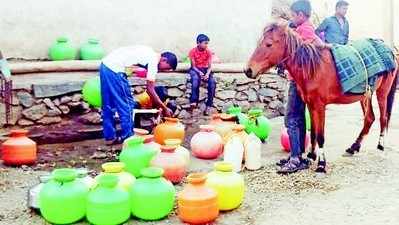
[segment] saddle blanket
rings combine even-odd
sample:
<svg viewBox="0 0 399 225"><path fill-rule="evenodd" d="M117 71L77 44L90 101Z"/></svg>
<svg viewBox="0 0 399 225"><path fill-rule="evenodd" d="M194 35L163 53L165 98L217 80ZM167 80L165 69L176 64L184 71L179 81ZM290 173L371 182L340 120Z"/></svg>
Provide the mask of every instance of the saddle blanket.
<svg viewBox="0 0 399 225"><path fill-rule="evenodd" d="M385 72L391 71L395 69L395 57L392 49L381 40L371 39L360 39L362 40L353 41L345 45L334 44L331 50L333 55L337 71L337 73L344 94L363 94L366 89L366 78L368 78L368 83L374 92L375 83L379 76Z"/></svg>

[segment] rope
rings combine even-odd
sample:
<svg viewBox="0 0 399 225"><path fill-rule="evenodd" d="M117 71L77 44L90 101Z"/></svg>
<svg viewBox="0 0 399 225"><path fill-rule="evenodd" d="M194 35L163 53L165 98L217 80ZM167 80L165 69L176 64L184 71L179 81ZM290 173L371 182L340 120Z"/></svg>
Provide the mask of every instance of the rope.
<svg viewBox="0 0 399 225"><path fill-rule="evenodd" d="M360 54L353 46L349 45L348 45L354 52L359 58L362 64L365 71L365 79L366 85L365 90L365 94L364 94L366 98L371 98L371 94L372 94L371 88L368 81L368 72L365 64L363 59L362 58Z"/></svg>
<svg viewBox="0 0 399 225"><path fill-rule="evenodd" d="M361 56L357 49L350 45L348 45L354 52L359 58L362 64L365 71L365 82L366 84L364 96L365 96L364 102L365 101L364 105L365 107L364 114L365 118L368 113L369 107L369 105L371 101L371 97L372 93L371 86L369 85L368 78L368 72L365 64L364 61Z"/></svg>

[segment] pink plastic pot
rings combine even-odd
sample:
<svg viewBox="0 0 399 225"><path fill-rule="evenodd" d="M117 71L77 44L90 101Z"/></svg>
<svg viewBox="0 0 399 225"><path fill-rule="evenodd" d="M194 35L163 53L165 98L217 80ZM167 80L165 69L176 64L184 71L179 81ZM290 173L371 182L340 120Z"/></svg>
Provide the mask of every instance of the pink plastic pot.
<svg viewBox="0 0 399 225"><path fill-rule="evenodd" d="M282 147L284 151L289 152L290 152L291 148L289 138L289 134L288 136L287 129L285 128L281 130L280 142ZM305 149L308 148L308 147L310 143L310 137L309 133L306 134L305 143Z"/></svg>
<svg viewBox="0 0 399 225"><path fill-rule="evenodd" d="M136 76L142 78L146 78L147 74L147 70L143 68L137 68L135 71Z"/></svg>
<svg viewBox="0 0 399 225"><path fill-rule="evenodd" d="M191 147L192 153L195 157L203 159L214 159L219 157L223 150L223 141L221 137L218 133L214 132L214 127L210 125L201 125L200 127L200 131L193 136L191 140Z"/></svg>

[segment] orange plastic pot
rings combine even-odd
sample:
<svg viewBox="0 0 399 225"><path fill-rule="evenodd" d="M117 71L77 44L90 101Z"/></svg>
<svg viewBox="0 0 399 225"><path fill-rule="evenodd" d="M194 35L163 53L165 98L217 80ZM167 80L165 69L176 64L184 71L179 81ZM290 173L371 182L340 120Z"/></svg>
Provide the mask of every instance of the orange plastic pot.
<svg viewBox="0 0 399 225"><path fill-rule="evenodd" d="M161 168L165 171L164 172L163 176L168 180L175 184L179 183L182 181L186 174L186 168L187 166L185 158L180 154L176 152L175 153L176 147L177 146L161 146L161 152L152 160L150 165L153 167L157 167Z"/></svg>
<svg viewBox="0 0 399 225"><path fill-rule="evenodd" d="M215 114L212 116L212 120L210 121L210 125L214 126L214 131L219 134L222 138L223 139L223 143L227 143L225 142L227 141L226 136L228 136L230 132L231 133L235 125L236 125L235 120L235 116L227 114L222 114Z"/></svg>
<svg viewBox="0 0 399 225"><path fill-rule="evenodd" d="M180 139L183 143L185 133L184 126L177 118L165 118L165 122L160 124L155 127L154 132L155 141L160 144L163 145L165 144L165 140L170 139Z"/></svg>
<svg viewBox="0 0 399 225"><path fill-rule="evenodd" d="M219 213L217 192L210 188L205 185L206 178L206 174L202 173L194 173L189 175L187 179L189 183L185 187L182 192L178 193L178 217L184 222L192 224L205 224L214 221L218 217Z"/></svg>
<svg viewBox="0 0 399 225"><path fill-rule="evenodd" d="M6 165L15 165L32 164L36 162L37 156L37 148L36 143L27 137L26 134L29 132L26 130L12 130L10 134L10 138L2 144L1 148L2 150L2 159Z"/></svg>
<svg viewBox="0 0 399 225"><path fill-rule="evenodd" d="M211 120L209 123L209 124L214 126L218 125L223 122L221 118L220 117L221 114L217 113L213 114L212 113Z"/></svg>
<svg viewBox="0 0 399 225"><path fill-rule="evenodd" d="M245 143L248 137L248 135L245 131L245 126L240 124L236 124L233 128L231 132L229 132L225 137L227 143L233 136L238 136L243 144L244 143Z"/></svg>

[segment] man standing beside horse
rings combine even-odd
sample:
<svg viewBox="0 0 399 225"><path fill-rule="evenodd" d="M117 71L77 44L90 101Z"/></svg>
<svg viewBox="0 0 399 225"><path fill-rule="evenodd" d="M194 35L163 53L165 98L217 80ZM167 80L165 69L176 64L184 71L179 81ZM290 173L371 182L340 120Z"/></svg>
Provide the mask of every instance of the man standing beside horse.
<svg viewBox="0 0 399 225"><path fill-rule="evenodd" d="M349 25L348 21L345 17L348 9L349 3L343 0L341 0L336 3L336 11L335 15L327 18L322 22L316 30L316 32L319 36L323 36L323 40L328 43L332 43L344 45L348 43L349 31Z"/></svg>

